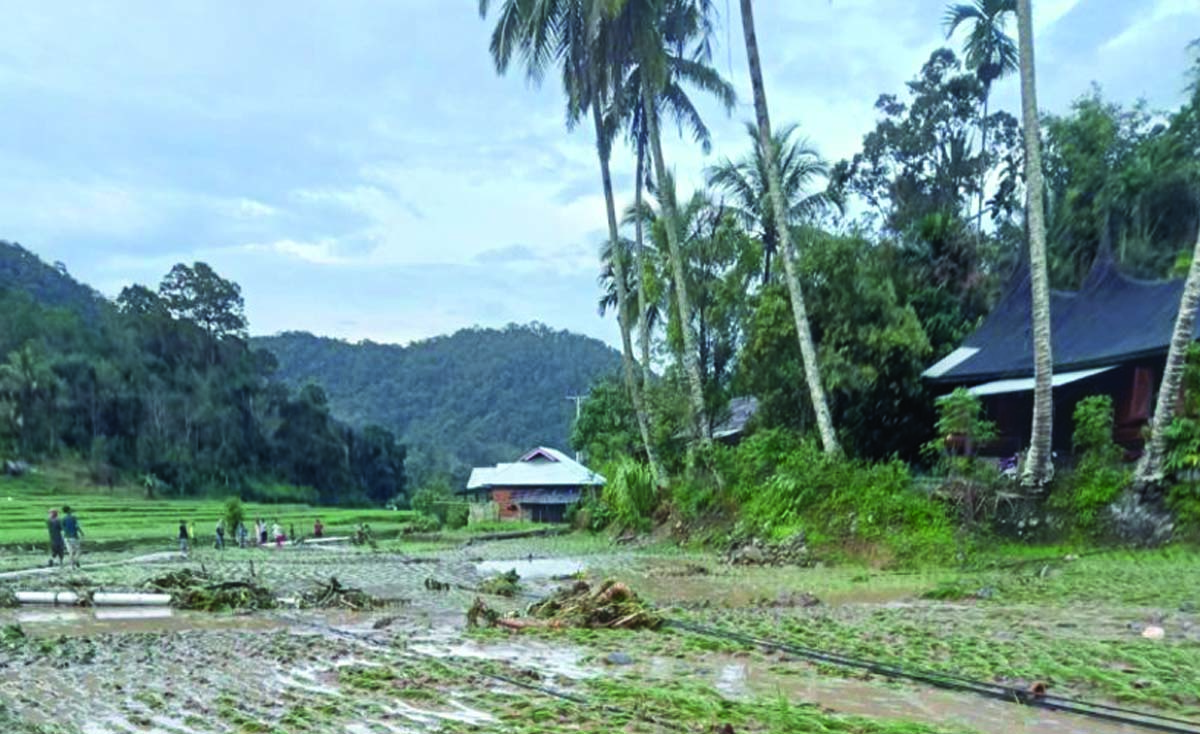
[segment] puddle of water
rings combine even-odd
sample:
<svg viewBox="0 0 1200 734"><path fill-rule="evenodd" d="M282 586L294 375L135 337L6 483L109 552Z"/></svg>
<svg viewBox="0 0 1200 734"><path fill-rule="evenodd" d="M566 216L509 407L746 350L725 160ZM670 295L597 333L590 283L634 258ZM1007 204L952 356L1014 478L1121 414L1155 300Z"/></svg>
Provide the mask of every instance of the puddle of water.
<svg viewBox="0 0 1200 734"><path fill-rule="evenodd" d="M31 636L55 636L59 635L85 637L98 635L151 632L173 632L195 630L271 630L281 626L278 622L266 617L244 615L236 616L185 612L166 607L130 608L37 610L18 611L10 615L0 615L0 625L10 620L22 625Z"/></svg>
<svg viewBox="0 0 1200 734"><path fill-rule="evenodd" d="M504 573L510 570L516 570L522 579L548 579L553 577L574 575L582 572L587 568L582 560L567 558L539 558L502 561L483 561L476 564L477 570L482 574L487 576Z"/></svg>
<svg viewBox="0 0 1200 734"><path fill-rule="evenodd" d="M597 672L582 664L583 654L578 648L568 645L544 643L532 640L525 640L518 643L504 643L488 644L457 640L453 641L422 641L410 644L407 648L417 654L435 657L452 657L505 662L515 666L535 670L543 675L553 675L574 680L596 676Z"/></svg>
<svg viewBox="0 0 1200 734"><path fill-rule="evenodd" d="M489 714L473 709L454 701L449 702L454 710L448 711L437 711L419 708L408 704L402 701L395 701L388 709L389 713L397 714L416 723L431 726L435 726L444 721L451 721L471 725L480 725L494 722L495 718Z"/></svg>

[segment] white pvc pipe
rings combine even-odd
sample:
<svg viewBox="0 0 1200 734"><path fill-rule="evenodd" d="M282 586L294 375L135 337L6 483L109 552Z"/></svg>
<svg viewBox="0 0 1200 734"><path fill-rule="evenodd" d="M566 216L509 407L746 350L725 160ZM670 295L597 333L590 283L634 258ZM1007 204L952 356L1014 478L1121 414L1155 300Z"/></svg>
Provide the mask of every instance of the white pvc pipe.
<svg viewBox="0 0 1200 734"><path fill-rule="evenodd" d="M18 601L22 604L31 604L74 605L78 603L79 597L77 593L66 591L67 592L44 591L17 591L15 594Z"/></svg>
<svg viewBox="0 0 1200 734"><path fill-rule="evenodd" d="M170 594L135 593L97 592L93 594L92 601L95 606L168 606L172 600Z"/></svg>
<svg viewBox="0 0 1200 734"><path fill-rule="evenodd" d="M172 597L168 594L140 593L97 592L91 597L94 606L169 606ZM17 591L16 595L18 602L22 604L77 605L81 599L75 592L64 591L60 592L50 591Z"/></svg>

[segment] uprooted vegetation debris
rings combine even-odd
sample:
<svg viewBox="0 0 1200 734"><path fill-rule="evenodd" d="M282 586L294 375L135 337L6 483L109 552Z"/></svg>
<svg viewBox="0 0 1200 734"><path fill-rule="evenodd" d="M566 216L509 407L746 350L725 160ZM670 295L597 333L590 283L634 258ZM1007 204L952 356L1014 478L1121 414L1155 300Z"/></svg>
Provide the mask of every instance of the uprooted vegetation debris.
<svg viewBox="0 0 1200 734"><path fill-rule="evenodd" d="M479 585L478 590L481 593L507 597L514 597L520 590L520 577L514 568L508 571L488 578Z"/></svg>
<svg viewBox="0 0 1200 734"><path fill-rule="evenodd" d="M208 573L186 569L170 572L151 579L143 584L144 589L170 594L172 605L180 609L200 611L249 611L274 608L278 605L275 595L268 589L252 581L222 581L214 579Z"/></svg>
<svg viewBox="0 0 1200 734"><path fill-rule="evenodd" d="M563 587L546 599L530 605L527 617L506 617L486 605L481 599L477 598L467 614L470 627L484 626L518 630L534 628L562 629L567 628L608 629L657 629L663 622L662 617L644 602L625 584L609 580L595 590L582 580L569 587Z"/></svg>
<svg viewBox="0 0 1200 734"><path fill-rule="evenodd" d="M303 592L299 598L299 604L301 608L337 608L355 611L377 608L386 604L383 600L373 596L359 589L343 586L336 577L331 577L328 582L320 584L307 591Z"/></svg>

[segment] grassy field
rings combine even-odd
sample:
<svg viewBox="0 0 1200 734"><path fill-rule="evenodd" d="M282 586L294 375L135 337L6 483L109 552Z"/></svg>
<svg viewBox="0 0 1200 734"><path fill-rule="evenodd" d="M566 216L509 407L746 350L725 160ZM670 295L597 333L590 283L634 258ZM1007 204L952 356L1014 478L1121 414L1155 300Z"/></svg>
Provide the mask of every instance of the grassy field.
<svg viewBox="0 0 1200 734"><path fill-rule="evenodd" d="M0 547L40 545L47 542L46 520L48 511L70 505L79 519L88 545L113 547L128 544L174 544L180 520L194 522L199 542L210 543L214 537L216 524L223 514L224 499L146 499L139 488L127 485L110 488L92 486L78 472L67 466L51 466L20 478L0 477ZM319 517L325 526L327 535L351 534L359 522L367 522L375 534L385 536L396 533L415 517L411 512L370 509L315 507L302 504L275 504L245 503L247 526L252 532L254 519L261 518L269 523L278 521L287 533L292 524L300 537L311 535L314 520Z"/></svg>

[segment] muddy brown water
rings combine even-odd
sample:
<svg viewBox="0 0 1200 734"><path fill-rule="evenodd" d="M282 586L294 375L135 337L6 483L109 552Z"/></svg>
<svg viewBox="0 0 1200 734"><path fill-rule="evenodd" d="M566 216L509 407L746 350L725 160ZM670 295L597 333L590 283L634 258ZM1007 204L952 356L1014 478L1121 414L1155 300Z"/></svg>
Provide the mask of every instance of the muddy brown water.
<svg viewBox="0 0 1200 734"><path fill-rule="evenodd" d="M169 607L124 607L81 609L30 606L17 610L8 610L0 614L0 624L19 624L29 635L37 637L88 637L107 634L160 633L184 631L226 630L262 630L281 629L284 625L279 621L265 616L209 614L176 610Z"/></svg>

